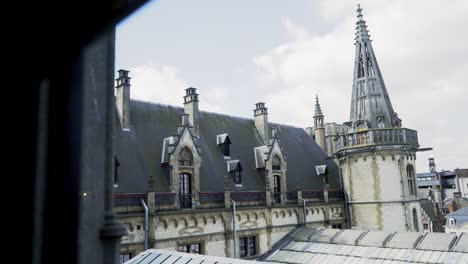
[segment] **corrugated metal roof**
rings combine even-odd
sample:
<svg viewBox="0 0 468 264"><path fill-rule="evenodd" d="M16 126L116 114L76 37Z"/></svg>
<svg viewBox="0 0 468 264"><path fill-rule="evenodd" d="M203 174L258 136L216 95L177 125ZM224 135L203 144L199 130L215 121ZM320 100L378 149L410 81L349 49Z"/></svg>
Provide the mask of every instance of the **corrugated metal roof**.
<svg viewBox="0 0 468 264"><path fill-rule="evenodd" d="M207 264L251 264L256 261L250 260L238 259L222 257L195 254L191 254L180 252L155 249L150 249L139 254L125 263L126 264L202 264L200 263Z"/></svg>
<svg viewBox="0 0 468 264"><path fill-rule="evenodd" d="M400 232L392 233L379 231L351 230L325 229L316 229L310 230L303 228L296 233L308 234L313 233L309 241L304 241L306 236L292 236L297 241L291 241L276 252L274 256L266 259L267 261L288 263L292 264L319 263L327 264L332 263L434 263L449 263L464 264L468 263L468 234L462 234L459 238L455 234L437 233L430 233L424 234L413 232Z"/></svg>
<svg viewBox="0 0 468 264"><path fill-rule="evenodd" d="M450 249L457 238L458 237L454 234L446 233L427 233L422 242L418 245L417 249L435 250L446 251L450 250Z"/></svg>

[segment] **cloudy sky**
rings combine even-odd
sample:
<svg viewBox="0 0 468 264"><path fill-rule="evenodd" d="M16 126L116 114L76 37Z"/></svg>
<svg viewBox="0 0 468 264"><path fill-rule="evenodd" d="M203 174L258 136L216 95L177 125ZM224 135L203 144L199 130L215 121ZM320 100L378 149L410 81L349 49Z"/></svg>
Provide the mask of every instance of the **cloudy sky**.
<svg viewBox="0 0 468 264"><path fill-rule="evenodd" d="M261 101L266 102L270 121L302 127L313 126L314 94L319 95L326 122L342 123L349 119L354 53L354 37L357 0L297 0L293 1L275 0L160 0L148 3L117 27L116 69L128 69L132 78L131 97L136 99L181 106L185 87L198 87L201 110L217 112L242 117L253 117L254 104ZM435 157L437 169L468 168L468 0L392 0L360 0L360 4L371 35L373 46L394 108L406 127L417 130L421 147L434 147L432 151L418 153L417 172L427 172L428 157Z"/></svg>

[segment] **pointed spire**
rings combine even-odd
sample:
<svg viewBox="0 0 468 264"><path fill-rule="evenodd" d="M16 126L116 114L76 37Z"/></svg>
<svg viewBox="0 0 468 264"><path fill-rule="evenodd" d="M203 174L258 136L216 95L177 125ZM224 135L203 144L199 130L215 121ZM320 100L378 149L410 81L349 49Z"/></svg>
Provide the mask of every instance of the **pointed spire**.
<svg viewBox="0 0 468 264"><path fill-rule="evenodd" d="M318 95L316 95L315 112L313 117L314 119L314 127L315 129L320 128L324 128L324 116L322 112L318 98Z"/></svg>
<svg viewBox="0 0 468 264"><path fill-rule="evenodd" d="M356 34L355 32L356 38L355 36L356 43L366 41L370 41L370 35L368 34L369 32L367 29L366 21L363 18L362 10L363 10L360 6L360 4L358 4L357 12L357 16L358 20L356 23Z"/></svg>
<svg viewBox="0 0 468 264"><path fill-rule="evenodd" d="M401 127L401 119L399 119L394 111L375 55L372 46L369 33L366 22L363 18L362 9L358 4L357 13L356 31L355 42L356 48L353 86L352 95L350 117L351 124L354 130L369 128L380 128Z"/></svg>
<svg viewBox="0 0 468 264"><path fill-rule="evenodd" d="M318 95L316 95L316 99L315 110L314 117L317 116L323 116L323 113L322 113L318 97Z"/></svg>

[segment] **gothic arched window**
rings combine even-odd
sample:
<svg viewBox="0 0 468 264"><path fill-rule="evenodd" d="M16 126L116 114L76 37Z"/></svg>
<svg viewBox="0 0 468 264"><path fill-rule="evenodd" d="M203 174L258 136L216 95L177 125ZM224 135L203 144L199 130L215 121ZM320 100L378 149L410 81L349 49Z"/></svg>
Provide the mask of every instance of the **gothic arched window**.
<svg viewBox="0 0 468 264"><path fill-rule="evenodd" d="M272 170L281 170L281 160L277 154L276 153L273 157L272 162Z"/></svg>
<svg viewBox="0 0 468 264"><path fill-rule="evenodd" d="M192 153L188 147L185 147L181 150L179 158L179 166L193 166L193 157Z"/></svg>
<svg viewBox="0 0 468 264"><path fill-rule="evenodd" d="M418 220L417 213L417 212L415 208L414 207L412 211L413 223L414 231L419 232Z"/></svg>
<svg viewBox="0 0 468 264"><path fill-rule="evenodd" d="M414 171L413 166L409 165L407 167L407 176L408 184L409 194L412 195L416 195L416 192L414 180Z"/></svg>

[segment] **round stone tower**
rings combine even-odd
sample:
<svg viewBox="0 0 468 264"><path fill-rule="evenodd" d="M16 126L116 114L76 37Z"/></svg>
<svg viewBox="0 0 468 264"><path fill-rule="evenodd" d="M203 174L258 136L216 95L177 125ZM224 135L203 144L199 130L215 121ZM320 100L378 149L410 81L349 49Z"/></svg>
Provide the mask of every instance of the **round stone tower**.
<svg viewBox="0 0 468 264"><path fill-rule="evenodd" d="M363 19L362 10L358 4L355 43L356 47L354 76L351 105L350 121L346 123L350 128L348 133L339 135L334 141L336 151L334 154L341 168L344 186L348 196L348 200L351 217L350 221L352 226L373 230L398 231L421 231L420 208L416 185L415 168L416 153L419 147L416 131L401 127L401 120L394 111L372 47L367 28L366 23Z"/></svg>

